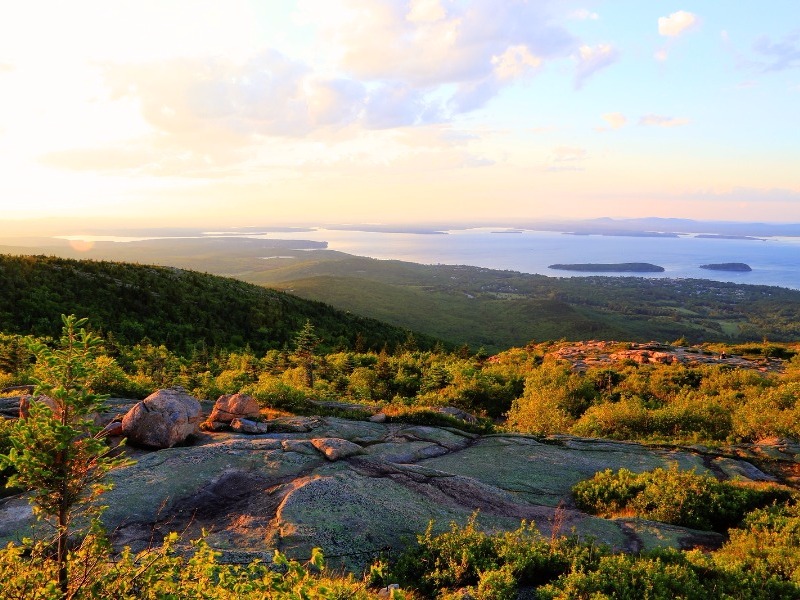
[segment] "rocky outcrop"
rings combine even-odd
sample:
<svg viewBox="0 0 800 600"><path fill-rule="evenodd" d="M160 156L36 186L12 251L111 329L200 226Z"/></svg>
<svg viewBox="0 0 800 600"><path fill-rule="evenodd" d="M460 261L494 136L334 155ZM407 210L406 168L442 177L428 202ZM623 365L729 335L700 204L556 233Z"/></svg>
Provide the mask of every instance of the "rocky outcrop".
<svg viewBox="0 0 800 600"><path fill-rule="evenodd" d="M309 442L330 461L335 461L352 456L363 453L362 447L352 442L339 438L313 438Z"/></svg>
<svg viewBox="0 0 800 600"><path fill-rule="evenodd" d="M243 418L235 418L229 423L232 430L239 433L252 434L266 434L268 431L268 425L265 423L255 421ZM214 423L218 423L220 421L214 421Z"/></svg>
<svg viewBox="0 0 800 600"><path fill-rule="evenodd" d="M191 435L197 433L201 418L201 406L198 400L192 397L181 387L175 387L157 391L135 405L125 415L122 420L122 431L130 443L151 448L162 449L170 448L184 441Z"/></svg>
<svg viewBox="0 0 800 600"><path fill-rule="evenodd" d="M741 356L712 353L699 347L674 346L652 342L642 344L638 343L624 343L593 340L562 345L547 355L571 363L573 371L584 371L588 368L607 368L624 361L631 361L641 364L658 364L696 366L701 364L724 365L763 372L783 372L785 363L778 358L749 359Z"/></svg>
<svg viewBox="0 0 800 600"><path fill-rule="evenodd" d="M225 395L220 396L217 400L208 419L211 422L229 423L236 419L256 419L260 417L260 407L258 401L254 398L246 394L238 393L237 394Z"/></svg>
<svg viewBox="0 0 800 600"><path fill-rule="evenodd" d="M634 443L561 436L542 438L508 433L480 436L452 428L299 416L266 421L267 434L245 435L229 431L198 436L194 445L138 453L136 463L110 473L114 488L102 498L108 508L102 517L116 547L130 545L136 551L158 542L170 531L183 531L186 541L199 537L205 529L209 545L223 552L226 560L246 563L255 558L268 561L276 548L293 558L308 560L312 547L322 547L329 565L358 571L387 549L401 549L432 522L435 533L449 529L451 521L462 525L478 510L478 526L492 531L518 529L521 519L533 523L546 536L576 533L628 551L640 551L662 545L689 547L697 543L708 547L721 542L720 535L634 519L607 520L587 515L575 509L570 492L572 485L605 469L627 468L637 472L677 464L682 468L723 477L764 482L772 478L744 459L713 454L707 449L674 449L645 446ZM22 528L32 520L26 503L0 502L0 544L27 534ZM798 448L784 440L764 441L764 453L775 451L787 456Z"/></svg>

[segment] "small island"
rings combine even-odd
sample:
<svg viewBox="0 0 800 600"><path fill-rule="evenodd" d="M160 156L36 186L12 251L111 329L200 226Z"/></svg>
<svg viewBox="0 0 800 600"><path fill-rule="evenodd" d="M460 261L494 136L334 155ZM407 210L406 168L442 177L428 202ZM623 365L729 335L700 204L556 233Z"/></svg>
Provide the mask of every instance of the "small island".
<svg viewBox="0 0 800 600"><path fill-rule="evenodd" d="M663 267L649 263L613 263L609 264L597 263L580 263L578 264L557 264L549 265L549 269L588 272L635 272L639 273L652 272L665 272Z"/></svg>
<svg viewBox="0 0 800 600"><path fill-rule="evenodd" d="M760 241L766 241L766 238L743 235L736 235L714 234L699 234L693 237L707 239L739 240Z"/></svg>
<svg viewBox="0 0 800 600"><path fill-rule="evenodd" d="M701 265L700 268L702 269L719 271L738 272L749 272L753 270L748 264L742 263L734 262L732 263L722 263Z"/></svg>

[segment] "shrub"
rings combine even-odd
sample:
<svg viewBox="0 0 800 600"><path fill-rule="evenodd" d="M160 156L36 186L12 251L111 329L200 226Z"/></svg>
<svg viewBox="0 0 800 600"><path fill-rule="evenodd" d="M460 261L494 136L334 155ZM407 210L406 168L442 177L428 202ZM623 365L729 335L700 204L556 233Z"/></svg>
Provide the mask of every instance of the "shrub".
<svg viewBox="0 0 800 600"><path fill-rule="evenodd" d="M607 403L590 407L570 430L574 434L593 437L604 437L614 439L636 439L645 436L652 430L651 419L651 414L638 398L623 399L616 403Z"/></svg>
<svg viewBox="0 0 800 600"><path fill-rule="evenodd" d="M710 597L697 572L685 559L680 552L672 551L637 557L626 555L615 555L602 557L597 568L592 570L574 570L540 591L539 598L561 599L584 598L589 599L620 598L660 600L673 600L677 598L705 599Z"/></svg>
<svg viewBox="0 0 800 600"><path fill-rule="evenodd" d="M383 411L387 416L388 422L398 422L437 427L451 427L472 433L485 434L494 432L494 426L491 420L479 418L475 423L467 422L448 414L439 412L428 407L420 406L409 406L393 403L384 407Z"/></svg>
<svg viewBox="0 0 800 600"><path fill-rule="evenodd" d="M417 545L403 553L390 569L391 578L425 595L432 595L443 590L477 586L474 592L477 598L514 598L517 586L534 586L549 582L573 568L593 568L600 557L608 552L607 548L598 546L591 542L581 542L575 538L544 539L534 525L523 522L517 530L493 535L486 534L476 528L476 515L472 515L464 528L452 523L449 531L434 536L432 523L423 535L418 536Z"/></svg>
<svg viewBox="0 0 800 600"><path fill-rule="evenodd" d="M644 490L645 483L637 474L622 467L616 474L610 469L596 473L594 477L580 482L573 487L572 492L577 505L581 509L603 517L609 517L624 511L638 494Z"/></svg>
<svg viewBox="0 0 800 600"><path fill-rule="evenodd" d="M242 565L225 564L218 562L219 553L214 551L202 540L194 542L191 549L178 550L176 533L168 536L161 547L134 555L127 549L112 559L108 542L99 534L70 554L70 565L85 576L82 588L69 588L67 597L76 600L97 600L111 598L210 600L260 600L264 598L301 598L325 600L366 600L374 597L362 582L357 581L351 576L332 576L325 572L321 553L315 549L307 566L291 560L276 552L271 565L258 562ZM62 597L55 588L56 568L42 545L26 548L11 544L0 551L0 578L3 598L23 598L27 600L49 600Z"/></svg>
<svg viewBox="0 0 800 600"><path fill-rule="evenodd" d="M729 539L714 556L720 564L752 573L755 577L766 578L773 576L786 581L792 581L800 585L800 505L773 506L753 511L744 519L741 528L731 530Z"/></svg>
<svg viewBox="0 0 800 600"><path fill-rule="evenodd" d="M299 389L271 376L262 376L258 383L247 387L242 390L256 398L262 406L273 409L295 413L308 413L313 406L303 390Z"/></svg>
<svg viewBox="0 0 800 600"><path fill-rule="evenodd" d="M438 535L433 535L433 522L430 523L425 533L417 537L417 546L402 555L393 568L393 574L401 585L405 584L425 594L432 594L442 588L456 588L478 584L479 572L498 569L497 559L492 538L476 528L476 515L473 515L462 529L453 522L449 531Z"/></svg>
<svg viewBox="0 0 800 600"><path fill-rule="evenodd" d="M793 497L789 490L775 486L758 488L719 481L709 475L699 475L693 471L681 471L674 465L667 470L661 468L636 475L627 469L620 469L617 473L607 470L596 474L593 478L580 482L573 487L573 495L579 508L591 513L606 516L624 513L632 513L639 517L692 528L723 532L740 522L749 511L778 502L785 502Z"/></svg>
<svg viewBox="0 0 800 600"><path fill-rule="evenodd" d="M476 600L515 600L517 597L517 587L513 572L509 566L504 567L483 572L479 574L479 580L475 596Z"/></svg>

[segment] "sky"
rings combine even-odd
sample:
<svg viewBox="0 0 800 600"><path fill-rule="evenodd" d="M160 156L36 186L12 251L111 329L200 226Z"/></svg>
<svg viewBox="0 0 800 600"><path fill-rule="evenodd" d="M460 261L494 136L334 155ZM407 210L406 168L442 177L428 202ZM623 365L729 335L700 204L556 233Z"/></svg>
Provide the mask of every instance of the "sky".
<svg viewBox="0 0 800 600"><path fill-rule="evenodd" d="M800 13L795 0L736 1L704 0L119 0L27 1L0 0L0 207L4 221L105 222L116 224L236 226L303 223L513 222L548 218L671 217L740 221L800 222Z"/></svg>

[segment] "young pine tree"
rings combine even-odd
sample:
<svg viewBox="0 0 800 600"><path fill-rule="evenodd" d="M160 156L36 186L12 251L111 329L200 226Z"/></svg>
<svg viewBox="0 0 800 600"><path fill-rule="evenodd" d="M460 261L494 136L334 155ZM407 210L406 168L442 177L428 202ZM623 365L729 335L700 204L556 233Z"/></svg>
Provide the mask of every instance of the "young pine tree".
<svg viewBox="0 0 800 600"><path fill-rule="evenodd" d="M28 417L17 420L9 435L11 448L7 454L0 456L0 468L12 467L15 472L9 479L7 485L29 490L31 503L38 518L48 521L54 526L58 584L62 597L70 597L70 574L68 570L69 535L74 534L74 521L80 516L84 525L96 520L100 510L96 501L110 487L103 480L109 470L124 463L126 459L109 456L109 448L103 440L95 437L99 429L93 422L92 415L100 411L105 397L92 393L90 383L95 374L94 360L99 354L101 340L84 329L87 320L62 315L63 325L62 335L56 348L52 349L33 339L27 345L37 361L36 395L46 395L52 402L32 401Z"/></svg>
<svg viewBox="0 0 800 600"><path fill-rule="evenodd" d="M302 329L296 334L295 341L295 349L294 356L297 363L303 368L306 387L313 388L314 382L314 371L317 365L316 348L320 344L320 340L316 334L314 326L308 319Z"/></svg>

